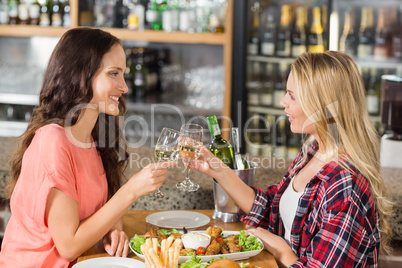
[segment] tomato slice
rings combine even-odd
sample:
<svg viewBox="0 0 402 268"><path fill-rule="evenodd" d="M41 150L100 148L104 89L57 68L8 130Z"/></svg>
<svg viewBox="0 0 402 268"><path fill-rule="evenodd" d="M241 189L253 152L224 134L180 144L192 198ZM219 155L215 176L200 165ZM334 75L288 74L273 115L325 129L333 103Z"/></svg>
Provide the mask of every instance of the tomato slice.
<svg viewBox="0 0 402 268"><path fill-rule="evenodd" d="M198 247L198 250L197 248L196 253L198 255L207 253L206 252L206 248L204 247Z"/></svg>
<svg viewBox="0 0 402 268"><path fill-rule="evenodd" d="M248 268L254 268L256 267L252 264L249 264L245 267Z"/></svg>
<svg viewBox="0 0 402 268"><path fill-rule="evenodd" d="M222 241L223 243L223 238L219 237L216 239L216 240L221 243Z"/></svg>
<svg viewBox="0 0 402 268"><path fill-rule="evenodd" d="M166 236L164 235L159 236L162 238L160 239L166 239Z"/></svg>

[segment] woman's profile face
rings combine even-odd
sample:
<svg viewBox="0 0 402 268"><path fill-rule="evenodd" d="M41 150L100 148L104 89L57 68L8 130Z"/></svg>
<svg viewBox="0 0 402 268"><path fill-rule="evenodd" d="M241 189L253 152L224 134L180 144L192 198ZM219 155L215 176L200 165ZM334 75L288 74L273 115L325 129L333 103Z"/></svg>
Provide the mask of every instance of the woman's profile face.
<svg viewBox="0 0 402 268"><path fill-rule="evenodd" d="M124 79L124 74L126 67L126 57L123 49L120 44L116 44L103 56L101 66L93 80L93 97L90 103L95 104L98 108L98 112L116 116L119 115L119 101L122 96L122 94L127 93L128 89Z"/></svg>
<svg viewBox="0 0 402 268"><path fill-rule="evenodd" d="M292 71L291 71L288 77L286 91L285 95L280 102L281 106L285 108L285 112L289 119L290 124L290 128L293 133L303 133L310 134L314 135L316 132L315 127L311 120L307 116L304 112L299 102L298 98L297 89L295 85L294 77Z"/></svg>

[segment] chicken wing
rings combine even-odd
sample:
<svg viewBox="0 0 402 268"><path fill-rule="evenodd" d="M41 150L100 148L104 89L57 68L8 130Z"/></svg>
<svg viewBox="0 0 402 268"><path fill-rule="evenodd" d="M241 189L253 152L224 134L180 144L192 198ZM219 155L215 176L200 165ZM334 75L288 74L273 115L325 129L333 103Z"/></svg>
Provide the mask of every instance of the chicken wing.
<svg viewBox="0 0 402 268"><path fill-rule="evenodd" d="M207 248L206 250L206 254L204 255L214 255L219 254L219 253L221 250L221 245L216 239L212 239L210 244Z"/></svg>

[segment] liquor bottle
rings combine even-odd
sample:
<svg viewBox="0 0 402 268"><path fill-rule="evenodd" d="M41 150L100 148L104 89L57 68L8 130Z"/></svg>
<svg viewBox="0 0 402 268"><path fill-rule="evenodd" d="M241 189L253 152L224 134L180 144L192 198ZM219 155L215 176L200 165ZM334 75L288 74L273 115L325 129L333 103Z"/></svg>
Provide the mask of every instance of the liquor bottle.
<svg viewBox="0 0 402 268"><path fill-rule="evenodd" d="M51 10L51 25L54 27L61 27L62 25L62 11L61 6L59 0L54 0L52 1Z"/></svg>
<svg viewBox="0 0 402 268"><path fill-rule="evenodd" d="M25 25L29 24L29 11L28 6L25 0L20 0L18 6L18 23L22 25Z"/></svg>
<svg viewBox="0 0 402 268"><path fill-rule="evenodd" d="M277 31L276 46L276 55L280 57L289 57L291 54L291 42L290 37L291 39L290 17L290 9L289 11L290 6L288 5L283 5L281 9L281 15L280 26L279 26Z"/></svg>
<svg viewBox="0 0 402 268"><path fill-rule="evenodd" d="M392 56L392 37L390 31L387 24L386 23L386 9L384 8L379 8L378 15L378 20L375 37L374 54L374 58L379 59L386 59Z"/></svg>
<svg viewBox="0 0 402 268"><path fill-rule="evenodd" d="M179 30L183 32L187 32L191 33L195 31L195 19L196 13L195 15L194 1L192 0L180 0L179 3Z"/></svg>
<svg viewBox="0 0 402 268"><path fill-rule="evenodd" d="M272 143L273 139L273 131L274 125L273 127L275 116L268 114L265 117L265 127L263 132L262 133L262 142L261 155L263 156L267 156L271 157L273 153L273 147Z"/></svg>
<svg viewBox="0 0 402 268"><path fill-rule="evenodd" d="M307 51L306 44L305 22L304 13L304 8L300 5L297 9L296 24L291 36L292 46L291 55L292 57L296 57L303 53Z"/></svg>
<svg viewBox="0 0 402 268"><path fill-rule="evenodd" d="M263 72L262 73L262 87L259 99L261 105L270 107L273 103L273 88L274 88L272 79L273 77L273 63L267 62L265 63L264 64L265 68Z"/></svg>
<svg viewBox="0 0 402 268"><path fill-rule="evenodd" d="M393 55L395 58L402 59L402 4L400 7L400 20L398 24L399 25L399 29L393 37L393 42L392 46L393 50Z"/></svg>
<svg viewBox="0 0 402 268"><path fill-rule="evenodd" d="M167 32L177 31L179 28L178 21L179 23L179 13L177 0L168 0L167 3L166 9L163 11L162 16L162 20L163 30Z"/></svg>
<svg viewBox="0 0 402 268"><path fill-rule="evenodd" d="M232 169L236 168L235 167L234 157L232 145L229 142L222 138L222 136L220 128L217 119L215 115L207 117L208 124L210 132L211 132L212 140L209 146L209 150L216 156L221 160L223 161L223 163Z"/></svg>
<svg viewBox="0 0 402 268"><path fill-rule="evenodd" d="M12 0L8 1L8 24L9 24L13 25L18 23L18 1L16 0Z"/></svg>
<svg viewBox="0 0 402 268"><path fill-rule="evenodd" d="M71 9L69 0L62 0L64 1L60 1L62 10L62 15L63 13L62 19L62 23L63 27L71 27Z"/></svg>
<svg viewBox="0 0 402 268"><path fill-rule="evenodd" d="M275 127L275 131L276 135L275 134L274 156L277 158L286 158L287 154L286 141L286 130L285 126L286 122L284 117L280 116L276 121Z"/></svg>
<svg viewBox="0 0 402 268"><path fill-rule="evenodd" d="M273 106L276 108L282 108L280 104L280 102L284 96L286 92L285 93L286 85L286 76L287 64L285 63L281 63L277 65L277 68L274 80L274 84L273 101Z"/></svg>
<svg viewBox="0 0 402 268"><path fill-rule="evenodd" d="M208 0L197 0L196 3L195 8L196 20L196 24L195 28L196 32L208 32L209 17L211 13L211 2Z"/></svg>
<svg viewBox="0 0 402 268"><path fill-rule="evenodd" d="M144 63L144 49L142 48L134 48L133 51L133 89L135 96L138 100L141 100L145 95L147 86L146 81L148 73L148 70Z"/></svg>
<svg viewBox="0 0 402 268"><path fill-rule="evenodd" d="M33 25L37 25L39 24L40 16L40 5L38 1L39 0L35 0L35 1L31 3L28 7L28 9L30 20L30 24Z"/></svg>
<svg viewBox="0 0 402 268"><path fill-rule="evenodd" d="M312 11L313 18L312 23L308 37L308 48L307 46L308 51L315 52L324 52L324 46L322 32L323 34L323 29L321 23L320 8L316 6L317 7L313 7L313 13Z"/></svg>
<svg viewBox="0 0 402 268"><path fill-rule="evenodd" d="M357 58L367 58L372 56L374 47L375 38L375 34L373 20L373 7L363 7L361 13L361 21L358 35Z"/></svg>
<svg viewBox="0 0 402 268"><path fill-rule="evenodd" d="M251 105L259 105L260 101L259 99L262 86L261 81L262 70L261 69L261 63L257 61L254 61L250 62L249 79L247 83L248 97L248 104Z"/></svg>
<svg viewBox="0 0 402 268"><path fill-rule="evenodd" d="M370 76L368 85L367 90L366 100L367 104L367 109L369 114L374 116L379 115L380 111L381 88L381 80L380 78L377 74L377 69L373 67L370 71Z"/></svg>
<svg viewBox="0 0 402 268"><path fill-rule="evenodd" d="M328 50L329 47L328 46L329 35L328 24L328 6L326 5L322 5L322 14L321 19L322 23L323 31L322 35L323 39L324 50Z"/></svg>
<svg viewBox="0 0 402 268"><path fill-rule="evenodd" d="M8 1L6 0L0 0L0 24L8 24L9 19L8 16Z"/></svg>
<svg viewBox="0 0 402 268"><path fill-rule="evenodd" d="M253 114L248 120L246 124L246 149L248 153L252 156L256 156L260 155L260 150L262 146L262 131L260 127L260 115L258 114Z"/></svg>
<svg viewBox="0 0 402 268"><path fill-rule="evenodd" d="M40 18L39 25L42 26L50 26L51 21L50 20L50 13L49 4L49 0L45 0L42 4L41 2Z"/></svg>
<svg viewBox="0 0 402 268"><path fill-rule="evenodd" d="M256 1L251 9L253 13L253 25L252 25L250 37L248 45L248 54L251 55L258 55L260 52L260 41L261 43L259 31L260 21L259 15L261 11L260 2Z"/></svg>
<svg viewBox="0 0 402 268"><path fill-rule="evenodd" d="M268 8L267 13L266 24L264 30L262 39L261 44L261 54L267 56L274 56L275 54L276 32L275 9L273 8Z"/></svg>
<svg viewBox="0 0 402 268"><path fill-rule="evenodd" d="M217 32L221 33L224 32L224 21L226 14L226 8L227 4L226 1L217 0L213 0L212 3L211 9L211 13L209 17L209 21L208 28L210 32L219 33Z"/></svg>
<svg viewBox="0 0 402 268"><path fill-rule="evenodd" d="M129 97L133 96L133 78L134 70L133 72L134 64L133 66L134 62L133 57L134 57L132 48L128 48L125 50L126 58L126 67L125 71L124 76L125 81L128 88L128 91L126 95Z"/></svg>
<svg viewBox="0 0 402 268"><path fill-rule="evenodd" d="M146 19L149 24L150 24L150 28L153 30L162 30L162 26L161 13L159 7L159 6L156 0L151 0L149 3L148 8L146 12Z"/></svg>
<svg viewBox="0 0 402 268"><path fill-rule="evenodd" d="M354 32L352 20L352 16L350 10L347 10L345 13L344 29L340 39L339 50L353 56L353 55L357 54L355 53L356 45L356 40Z"/></svg>

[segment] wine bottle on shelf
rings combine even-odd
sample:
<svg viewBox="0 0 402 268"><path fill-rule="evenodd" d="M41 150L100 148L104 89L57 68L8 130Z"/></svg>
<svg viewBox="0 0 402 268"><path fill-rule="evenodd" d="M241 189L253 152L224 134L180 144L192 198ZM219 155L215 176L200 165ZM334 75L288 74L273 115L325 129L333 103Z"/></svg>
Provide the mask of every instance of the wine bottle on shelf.
<svg viewBox="0 0 402 268"><path fill-rule="evenodd" d="M399 22L398 21L399 29L393 37L393 42L392 46L393 50L393 56L398 59L402 59L402 5L400 5L400 12L399 10L400 15Z"/></svg>
<svg viewBox="0 0 402 268"><path fill-rule="evenodd" d="M324 52L324 46L322 32L323 34L323 29L321 23L321 15L320 7L316 6L317 7L313 7L312 16L313 16L312 21L312 23L308 37L308 48L307 46L308 51L315 52Z"/></svg>
<svg viewBox="0 0 402 268"><path fill-rule="evenodd" d="M253 24L251 30L250 37L248 45L248 54L251 55L258 55L260 52L260 43L261 43L259 30L260 22L260 15L261 9L260 2L256 1L251 9L253 13Z"/></svg>
<svg viewBox="0 0 402 268"><path fill-rule="evenodd" d="M148 8L146 12L146 19L152 30L162 30L162 24L161 11L159 7L159 5L156 0L151 0L148 5Z"/></svg>
<svg viewBox="0 0 402 268"><path fill-rule="evenodd" d="M274 156L277 158L286 158L287 154L286 141L286 130L285 126L286 122L284 117L280 116L279 116L276 121L276 126L275 145Z"/></svg>
<svg viewBox="0 0 402 268"><path fill-rule="evenodd" d="M277 65L277 69L275 74L273 98L273 106L276 108L283 108L280 106L280 102L284 96L286 92L285 93L287 78L287 73L288 64L284 63L280 63Z"/></svg>
<svg viewBox="0 0 402 268"><path fill-rule="evenodd" d="M62 19L63 27L71 27L71 9L69 0L62 0L64 1L60 1L62 10Z"/></svg>
<svg viewBox="0 0 402 268"><path fill-rule="evenodd" d="M260 102L260 94L262 86L261 83L261 77L262 73L261 68L261 63L258 61L251 61L250 63L249 61L249 66L250 70L248 70L249 75L249 79L247 83L248 99L248 104L257 106Z"/></svg>
<svg viewBox="0 0 402 268"><path fill-rule="evenodd" d="M9 19L8 16L8 1L6 0L0 0L0 24L8 24Z"/></svg>
<svg viewBox="0 0 402 268"><path fill-rule="evenodd" d="M30 20L30 24L33 25L37 25L39 24L40 16L40 5L38 1L39 0L34 0L28 7L28 11Z"/></svg>
<svg viewBox="0 0 402 268"><path fill-rule="evenodd" d="M261 46L261 54L265 56L274 56L275 54L276 32L275 9L273 7L269 7L267 11L266 25L265 26L262 39Z"/></svg>
<svg viewBox="0 0 402 268"><path fill-rule="evenodd" d="M281 9L281 15L280 26L279 26L277 31L276 46L276 55L280 57L290 57L291 53L291 38L290 17L290 9L289 11L290 6L288 5L283 5Z"/></svg>
<svg viewBox="0 0 402 268"><path fill-rule="evenodd" d="M52 3L51 21L52 26L55 27L61 27L62 25L62 11L61 6L58 0L53 0Z"/></svg>
<svg viewBox="0 0 402 268"><path fill-rule="evenodd" d="M234 157L232 145L229 142L222 138L222 136L220 128L217 119L215 115L207 117L208 124L210 132L211 132L212 140L209 146L209 150L216 156L225 164L232 169L234 169L235 168L234 163Z"/></svg>
<svg viewBox="0 0 402 268"><path fill-rule="evenodd" d="M49 0L47 0L42 3L41 2L40 17L39 25L42 26L47 27L45 26L50 26L51 21L50 20L50 9Z"/></svg>
<svg viewBox="0 0 402 268"><path fill-rule="evenodd" d="M352 20L352 15L350 10L345 11L345 18L343 32L340 39L339 50L353 56L353 55L357 54L355 53L356 47L356 40L354 32L354 28Z"/></svg>
<svg viewBox="0 0 402 268"><path fill-rule="evenodd" d="M133 89L135 96L138 100L140 100L145 96L147 87L147 83L148 69L144 63L144 49L142 48L134 48L133 51Z"/></svg>
<svg viewBox="0 0 402 268"><path fill-rule="evenodd" d="M322 35L323 39L324 50L328 50L329 31L328 28L328 7L327 5L323 5L322 8L322 18L321 16L323 31Z"/></svg>
<svg viewBox="0 0 402 268"><path fill-rule="evenodd" d="M387 16L385 8L379 8L378 13L378 20L375 37L374 54L374 58L379 59L386 59L392 56L392 37L390 31L386 22L386 16Z"/></svg>
<svg viewBox="0 0 402 268"><path fill-rule="evenodd" d="M18 6L18 24L24 25L28 25L30 23L29 18L29 8L27 2L26 4L26 0L20 0Z"/></svg>
<svg viewBox="0 0 402 268"><path fill-rule="evenodd" d="M273 139L272 137L273 133L273 126L275 118L275 116L270 114L266 114L268 115L265 115L265 125L264 130L262 133L262 142L261 155L264 156L272 156L273 152L273 147L272 143Z"/></svg>
<svg viewBox="0 0 402 268"><path fill-rule="evenodd" d="M265 63L264 64L265 68L262 74L263 79L262 80L262 86L261 93L259 98L260 102L261 105L270 107L273 103L273 83L272 79L273 75L273 63L267 62Z"/></svg>
<svg viewBox="0 0 402 268"><path fill-rule="evenodd" d="M381 88L381 79L380 77L377 73L377 69L375 68L371 68L370 73L369 81L368 83L366 99L367 105L367 109L369 114L375 116L379 115L380 111Z"/></svg>
<svg viewBox="0 0 402 268"><path fill-rule="evenodd" d="M13 25L17 24L18 22L18 1L16 0L12 0L8 1L8 24Z"/></svg>
<svg viewBox="0 0 402 268"><path fill-rule="evenodd" d="M247 152L252 156L256 156L260 155L260 150L262 146L262 140L260 124L260 118L259 114L253 114L249 119L248 124L246 124L246 134L247 132L246 146Z"/></svg>
<svg viewBox="0 0 402 268"><path fill-rule="evenodd" d="M357 57L362 59L370 57L373 55L374 44L375 38L375 34L373 20L373 7L363 7L361 13L361 19L359 31L358 36Z"/></svg>
<svg viewBox="0 0 402 268"><path fill-rule="evenodd" d="M296 57L303 53L307 51L306 44L305 21L304 14L304 10L303 6L299 6L297 9L296 21L294 30L292 32L291 38L292 44L291 55L292 57Z"/></svg>

